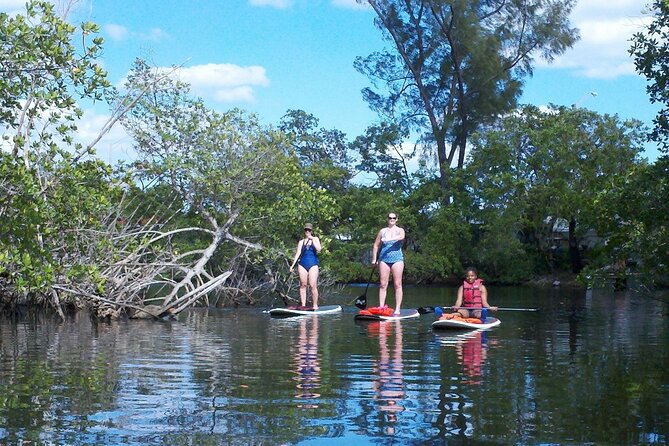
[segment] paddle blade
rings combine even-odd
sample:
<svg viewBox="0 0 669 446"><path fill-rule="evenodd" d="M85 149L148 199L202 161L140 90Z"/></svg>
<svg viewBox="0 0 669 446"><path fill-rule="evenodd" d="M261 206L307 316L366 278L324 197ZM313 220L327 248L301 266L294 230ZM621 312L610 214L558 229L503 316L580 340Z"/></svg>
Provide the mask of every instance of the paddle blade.
<svg viewBox="0 0 669 446"><path fill-rule="evenodd" d="M435 307L429 306L425 307L421 307L417 308L418 313L421 314L425 314L434 313L435 311Z"/></svg>
<svg viewBox="0 0 669 446"><path fill-rule="evenodd" d="M354 305L360 309L366 309L367 305L367 299L366 295L361 295L355 300Z"/></svg>

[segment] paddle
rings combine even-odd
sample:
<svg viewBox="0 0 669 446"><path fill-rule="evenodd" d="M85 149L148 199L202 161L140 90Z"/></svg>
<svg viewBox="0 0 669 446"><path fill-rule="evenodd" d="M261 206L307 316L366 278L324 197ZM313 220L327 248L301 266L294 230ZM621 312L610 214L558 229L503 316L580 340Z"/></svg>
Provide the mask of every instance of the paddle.
<svg viewBox="0 0 669 446"><path fill-rule="evenodd" d="M360 296L356 298L354 302L355 306L359 308L360 309L365 309L367 306L367 292L376 267L374 264L371 271L370 276L367 282L364 293Z"/></svg>
<svg viewBox="0 0 669 446"><path fill-rule="evenodd" d="M427 306L417 308L417 311L421 314L425 314L439 312L439 311L443 312L444 309L461 309L459 308L470 310L480 310L484 308L478 307L473 308L471 307L459 307L449 306L443 307ZM497 311L521 311L534 312L539 310L535 308L515 308L501 307L497 307Z"/></svg>

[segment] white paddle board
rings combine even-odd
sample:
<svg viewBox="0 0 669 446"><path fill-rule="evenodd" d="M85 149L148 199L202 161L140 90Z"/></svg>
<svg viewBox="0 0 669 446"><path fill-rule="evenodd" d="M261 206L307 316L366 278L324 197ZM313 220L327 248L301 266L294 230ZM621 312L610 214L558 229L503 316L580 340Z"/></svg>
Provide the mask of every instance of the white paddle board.
<svg viewBox="0 0 669 446"><path fill-rule="evenodd" d="M276 317L286 317L306 315L319 315L336 313L342 311L342 307L339 305L330 305L326 306L320 306L317 310L309 309L299 309L299 307L292 307L274 308L269 310L269 315Z"/></svg>
<svg viewBox="0 0 669 446"><path fill-rule="evenodd" d="M475 323L467 322L460 318L446 319L442 320L438 320L432 323L432 329L482 329L491 328L499 325L502 323L499 319L492 317L487 317L484 323Z"/></svg>

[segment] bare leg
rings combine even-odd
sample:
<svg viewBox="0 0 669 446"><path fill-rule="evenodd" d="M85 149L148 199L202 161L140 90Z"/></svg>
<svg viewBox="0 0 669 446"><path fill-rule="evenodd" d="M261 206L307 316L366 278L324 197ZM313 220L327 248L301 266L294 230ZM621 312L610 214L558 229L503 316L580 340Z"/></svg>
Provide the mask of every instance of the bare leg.
<svg viewBox="0 0 669 446"><path fill-rule="evenodd" d="M308 277L309 285L311 290L312 302L313 309L318 309L318 297L319 299L318 287L319 266L315 265L310 268L308 273Z"/></svg>
<svg viewBox="0 0 669 446"><path fill-rule="evenodd" d="M458 309L457 312L464 318L470 317L469 316L469 311L464 309Z"/></svg>
<svg viewBox="0 0 669 446"><path fill-rule="evenodd" d="M379 306L383 307L385 305L387 290L390 274L390 268L387 264L383 262L378 263L380 281L379 294Z"/></svg>
<svg viewBox="0 0 669 446"><path fill-rule="evenodd" d="M308 276L308 272L303 266L299 265L298 270L300 281L299 293L302 306L306 306L307 292Z"/></svg>
<svg viewBox="0 0 669 446"><path fill-rule="evenodd" d="M404 262L397 262L393 264L392 269L393 282L395 293L395 313L398 314L400 313L401 306L403 298L403 292L402 281L404 265Z"/></svg>

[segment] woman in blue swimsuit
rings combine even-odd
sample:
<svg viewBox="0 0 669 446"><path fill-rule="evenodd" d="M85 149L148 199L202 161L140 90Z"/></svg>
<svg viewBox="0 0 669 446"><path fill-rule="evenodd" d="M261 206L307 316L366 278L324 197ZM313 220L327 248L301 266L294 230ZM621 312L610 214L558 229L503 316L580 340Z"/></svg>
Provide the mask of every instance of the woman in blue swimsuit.
<svg viewBox="0 0 669 446"><path fill-rule="evenodd" d="M405 236L405 231L396 225L397 221L397 217L396 213L389 213L388 218L388 226L380 230L373 245L372 264L377 265L378 263L380 280L379 297L379 306L384 307L390 275L392 274L395 293L395 314L399 314L403 297L402 280L404 265L404 260L402 250L402 246Z"/></svg>
<svg viewBox="0 0 669 446"><path fill-rule="evenodd" d="M302 308L305 308L307 300L307 287L309 286L311 290L312 300L314 310L318 309L318 291L317 286L319 271L319 266L317 254L321 251L321 246L319 238L314 236L312 224L306 223L304 226L305 237L299 241L297 247L293 261L289 270L292 272L296 264L299 264L298 268L298 272L300 279L300 287L299 291Z"/></svg>

